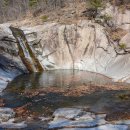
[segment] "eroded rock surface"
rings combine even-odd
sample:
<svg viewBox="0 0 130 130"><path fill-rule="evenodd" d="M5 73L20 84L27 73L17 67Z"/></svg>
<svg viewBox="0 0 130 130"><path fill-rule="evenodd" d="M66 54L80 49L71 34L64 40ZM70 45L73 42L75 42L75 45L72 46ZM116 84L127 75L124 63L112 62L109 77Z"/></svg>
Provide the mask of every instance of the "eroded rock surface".
<svg viewBox="0 0 130 130"><path fill-rule="evenodd" d="M0 128L25 128L27 126L24 122L14 123L15 119L14 120L15 116L15 113L12 109L8 108L0 108Z"/></svg>
<svg viewBox="0 0 130 130"><path fill-rule="evenodd" d="M106 122L103 117L105 116L104 114L100 115L96 115L92 113L83 111L84 110L73 108L63 108L56 110L53 115L55 116L53 117L55 117L53 121L49 123L49 129L53 129L68 128L87 128L94 127L98 125L102 125L106 123Z"/></svg>
<svg viewBox="0 0 130 130"><path fill-rule="evenodd" d="M86 112L82 110L81 109L71 108L63 108L56 110L53 115L55 116L53 120L49 124L49 129L58 130L58 129L67 130L127 130L128 127L126 126L127 122L129 121L126 121L126 124L122 121L118 122L114 122L116 123L114 124L110 122L108 122L105 120L106 114L95 114L90 112ZM70 112L71 109L71 111L74 110L75 112L75 109L80 111L80 112L82 111L82 115L81 113L75 117L73 116L73 112ZM68 115L74 117L73 120L67 117L69 116L65 114L68 113L70 114Z"/></svg>
<svg viewBox="0 0 130 130"><path fill-rule="evenodd" d="M74 108L76 109L68 108L64 108L62 109L58 109L54 112L53 116L58 117L63 117L69 119L73 119L79 115L82 114L82 110L80 109L78 109Z"/></svg>
<svg viewBox="0 0 130 130"><path fill-rule="evenodd" d="M42 25L34 26L33 27L25 26L20 27L24 32L31 48L32 48L37 57L44 68L48 70L57 69L75 69L86 70L103 74L111 77L117 81L125 81L129 82L130 70L130 63L129 59L130 55L129 44L129 33L130 21L129 17L130 11L126 9L124 12L119 11L119 7L114 7L108 3L105 9L101 12L98 19L102 16L105 20L105 16L111 16L110 22L113 24L110 27L109 23L102 25L102 18L99 24L92 20L80 20L75 23L69 24L65 24L49 22ZM18 53L18 50L15 39L12 35L11 31L9 29L10 23L6 24L0 24L1 32L1 36L2 44L8 46L3 48L9 48L10 52L15 51L13 52ZM13 50L7 45L7 41L11 41L8 43L15 43Z"/></svg>
<svg viewBox="0 0 130 130"><path fill-rule="evenodd" d="M129 77L130 70L129 65L130 67L129 56L130 58L129 50L125 50L125 51L118 46L117 42L113 42L111 43L109 38L106 34L105 28L102 26L96 23L90 22L92 21L83 20L76 23L78 24L65 25L57 23L46 23L45 25L41 25L34 27L28 28L28 31L35 32L37 33L37 41L35 40L33 44L40 62L47 68L45 69L75 69L86 70L99 73L104 74L111 77L116 80L123 81L127 81ZM27 38L30 42L35 37L29 36L27 36ZM121 37L121 41L127 38L126 35L122 38ZM123 43L127 46L129 45L127 43ZM24 32L27 33L27 31ZM25 29L24 27L23 30ZM41 42L36 42L39 41Z"/></svg>
<svg viewBox="0 0 130 130"><path fill-rule="evenodd" d="M0 31L0 92L5 88L9 81L10 81L17 76L22 73L27 72L26 68L25 67L22 63L20 58L18 54L18 50L16 41L15 40L11 34L10 35L10 31L9 28L5 25L6 26L2 25L1 24Z"/></svg>
<svg viewBox="0 0 130 130"><path fill-rule="evenodd" d="M127 130L128 127L126 126L120 125L116 125L106 124L108 125L103 125L98 127L92 128L86 128L88 129L84 128L67 128L61 130Z"/></svg>

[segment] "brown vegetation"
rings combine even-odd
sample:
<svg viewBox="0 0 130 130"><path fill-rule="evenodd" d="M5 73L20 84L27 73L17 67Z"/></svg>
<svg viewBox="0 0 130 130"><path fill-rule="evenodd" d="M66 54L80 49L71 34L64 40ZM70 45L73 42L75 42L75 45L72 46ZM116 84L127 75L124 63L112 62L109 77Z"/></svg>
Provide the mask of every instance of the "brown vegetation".
<svg viewBox="0 0 130 130"><path fill-rule="evenodd" d="M109 34L110 34L111 39L114 41L120 41L121 38L127 34L127 31L123 29L119 28L114 29L116 30L111 30Z"/></svg>
<svg viewBox="0 0 130 130"><path fill-rule="evenodd" d="M0 98L0 107L4 107L5 106L4 99Z"/></svg>
<svg viewBox="0 0 130 130"><path fill-rule="evenodd" d="M27 90L21 94L23 94L23 95L30 98L40 95L42 95L42 96L47 94L50 93L57 93L61 94L65 96L75 96L73 97L82 96L88 94L95 93L93 92L99 91L114 90L126 90L127 88L123 86L119 85L106 85L102 86L94 85L90 84L92 85L80 85L76 87L60 88L57 89L57 87L49 87L35 90L29 91L31 90Z"/></svg>
<svg viewBox="0 0 130 130"><path fill-rule="evenodd" d="M16 117L25 117L29 115L30 113L27 108L30 104L28 103L29 104L25 104L25 105L20 107L14 108L15 114L16 112Z"/></svg>
<svg viewBox="0 0 130 130"><path fill-rule="evenodd" d="M90 11L93 16L94 14L92 13L94 13L93 9L95 8L95 9L101 6L102 6L101 2L105 3L108 1L110 1L113 5L118 6L122 6L122 5L128 8L129 8L130 1L128 0L88 0L0 0L0 23L6 22L8 21L22 19L33 18L37 21L38 19L34 18L36 17L40 17L39 21L42 16L46 16L49 18L45 20L41 19L41 22L52 20L56 20L58 21L64 18L62 21L66 20L67 18L68 22L71 17L71 20L80 18L81 20L83 16L83 14L86 17L86 13L85 15L83 13L84 12L85 12L87 8L89 12ZM98 4L95 4L96 2ZM94 4L92 4L93 2ZM31 19L30 21L32 21Z"/></svg>
<svg viewBox="0 0 130 130"><path fill-rule="evenodd" d="M115 111L117 112L113 112L107 115L105 119L108 121L114 121L125 120L129 120L130 118L130 111Z"/></svg>
<svg viewBox="0 0 130 130"><path fill-rule="evenodd" d="M76 7L74 6L78 3L76 2L85 2L88 0L0 0L0 23L7 22L5 21L20 19L25 17L29 14L30 14L34 17L36 17L40 15L42 12L43 14L49 12L50 14L56 11L59 12L60 12L59 9L63 9L65 7L69 7L67 6L72 5L74 9Z"/></svg>

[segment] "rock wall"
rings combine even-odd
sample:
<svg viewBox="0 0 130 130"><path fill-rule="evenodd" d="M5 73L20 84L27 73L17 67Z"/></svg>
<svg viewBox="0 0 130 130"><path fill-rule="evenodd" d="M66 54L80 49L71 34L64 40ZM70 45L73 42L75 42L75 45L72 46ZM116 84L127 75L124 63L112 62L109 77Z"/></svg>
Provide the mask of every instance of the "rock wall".
<svg viewBox="0 0 130 130"><path fill-rule="evenodd" d="M36 27L28 28L28 32L29 31L37 32L37 37L40 41L38 45L34 45L36 51L39 59L46 69L73 69L86 70L99 73L104 74L111 77L116 80L124 81L127 76L128 79L130 72L130 63L129 59L130 55L129 53L125 53L120 50L116 42L112 43L109 40L106 34L105 28L98 24L90 22L92 21L82 20L84 21L79 21L79 23L70 25L64 25L56 23L48 23L44 25L41 25ZM121 40L126 40L129 34L128 32ZM27 36L29 41L33 39L31 36Z"/></svg>
<svg viewBox="0 0 130 130"><path fill-rule="evenodd" d="M112 19L111 20L111 27L102 25L102 23L96 23L92 20L81 20L74 24L69 24L53 23L53 22L31 27L25 26L21 28L24 32L29 43L31 47L34 51L41 64L43 65L45 69L49 70L56 69L74 69L85 70L100 73L108 76L112 78L117 81L125 81L129 82L130 72L130 52L129 48L130 44L129 41L130 41L129 37L130 35L129 31L130 23L130 11L127 9L125 13L120 12L117 7L115 8L108 4L106 9L102 11L100 15L111 15ZM1 24L0 26L1 30L4 30L6 35L7 36L14 39L9 28L10 24ZM16 49L17 51L17 46Z"/></svg>
<svg viewBox="0 0 130 130"><path fill-rule="evenodd" d="M10 33L10 31L7 25L5 24L3 25L1 25L0 30L0 92L5 88L9 81L10 81L14 78L20 74L27 72L26 68L25 67L22 63L20 58L18 54L17 44L15 40Z"/></svg>

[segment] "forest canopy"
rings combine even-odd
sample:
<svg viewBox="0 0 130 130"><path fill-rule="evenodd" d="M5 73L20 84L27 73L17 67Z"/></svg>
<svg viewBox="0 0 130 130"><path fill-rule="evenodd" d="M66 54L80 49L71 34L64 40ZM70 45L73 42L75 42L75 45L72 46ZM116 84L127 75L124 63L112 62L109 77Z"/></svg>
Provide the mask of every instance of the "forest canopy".
<svg viewBox="0 0 130 130"><path fill-rule="evenodd" d="M67 7L70 3L75 5L75 4L79 2L79 3L84 2L90 2L96 4L94 3L98 3L99 6L101 1L108 1L112 3L114 3L114 2L119 5L119 4L122 5L122 4L130 2L129 0L0 0L0 23L6 22L12 20L13 20L25 17L28 13L30 13L35 17L38 15L36 14L46 11L54 11L54 10L62 8L66 6Z"/></svg>
<svg viewBox="0 0 130 130"><path fill-rule="evenodd" d="M29 12L34 12L38 10L41 11L48 9L46 10L52 10L56 8L60 8L64 6L65 0L0 0L0 23L1 23L5 22L9 20L13 20L19 18L19 17L23 17Z"/></svg>

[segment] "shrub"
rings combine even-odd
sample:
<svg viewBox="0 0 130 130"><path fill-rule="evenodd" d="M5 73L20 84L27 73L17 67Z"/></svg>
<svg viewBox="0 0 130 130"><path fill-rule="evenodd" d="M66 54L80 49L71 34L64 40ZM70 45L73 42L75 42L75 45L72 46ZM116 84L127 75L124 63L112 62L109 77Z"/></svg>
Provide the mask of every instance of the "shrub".
<svg viewBox="0 0 130 130"><path fill-rule="evenodd" d="M9 0L4 0L3 3L4 1L4 6L8 6L9 2Z"/></svg>
<svg viewBox="0 0 130 130"><path fill-rule="evenodd" d="M103 7L103 3L102 0L89 0L90 6L90 8L88 10L88 17L92 18L96 18L96 17L98 13L98 8Z"/></svg>
<svg viewBox="0 0 130 130"><path fill-rule="evenodd" d="M45 22L48 20L48 16L46 15L42 16L41 15L41 19L44 23Z"/></svg>
<svg viewBox="0 0 130 130"><path fill-rule="evenodd" d="M120 42L119 47L121 50L126 49L126 44L125 43L121 43Z"/></svg>
<svg viewBox="0 0 130 130"><path fill-rule="evenodd" d="M29 0L29 6L32 7L37 5L37 0Z"/></svg>
<svg viewBox="0 0 130 130"><path fill-rule="evenodd" d="M128 100L130 97L130 95L124 94L120 94L119 96L118 94L118 98L122 100Z"/></svg>
<svg viewBox="0 0 130 130"><path fill-rule="evenodd" d="M105 22L107 22L111 20L112 18L112 16L108 14L103 14L105 15L101 16L102 20L103 18Z"/></svg>
<svg viewBox="0 0 130 130"><path fill-rule="evenodd" d="M102 0L90 0L90 3L91 7L97 10L99 8L103 6Z"/></svg>
<svg viewBox="0 0 130 130"><path fill-rule="evenodd" d="M121 28L117 28L115 29L110 31L110 37L111 37L113 41L115 41L119 42L123 36L124 37L127 33L127 31Z"/></svg>

